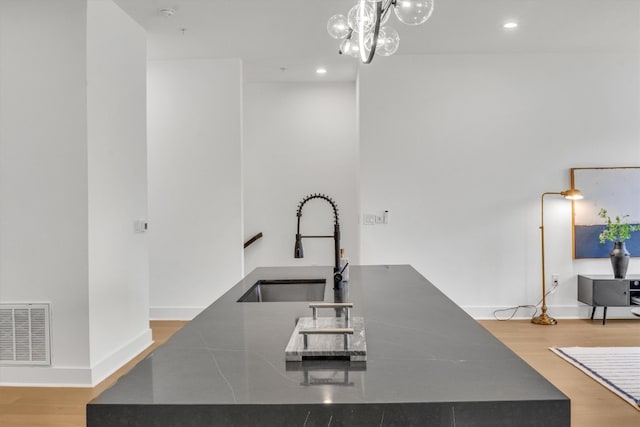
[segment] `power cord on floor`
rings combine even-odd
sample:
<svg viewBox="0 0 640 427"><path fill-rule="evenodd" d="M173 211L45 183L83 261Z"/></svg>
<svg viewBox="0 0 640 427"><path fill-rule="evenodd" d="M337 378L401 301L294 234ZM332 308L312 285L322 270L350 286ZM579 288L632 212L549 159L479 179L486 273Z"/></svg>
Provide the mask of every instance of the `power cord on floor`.
<svg viewBox="0 0 640 427"><path fill-rule="evenodd" d="M510 320L515 317L516 313L517 315L518 310L523 309L530 308L535 309L534 314L533 312L532 319L536 314L538 310L536 305L520 305L519 306L511 307L508 308L495 310L493 313L493 315L496 320L503 321ZM498 317L498 313L504 312L508 312L509 311L513 311L509 317L503 318Z"/></svg>
<svg viewBox="0 0 640 427"><path fill-rule="evenodd" d="M531 317L533 319L537 315L538 311L538 307L542 302L542 297L537 304L533 305L521 305L507 308L503 309L494 310L493 315L496 320L503 321L510 320L514 318L518 311L518 310L523 309L531 308L535 310ZM546 297L553 293L557 290L558 285L554 284L550 290L546 292L545 297ZM509 311L513 311L509 317L503 318L498 317L498 313L505 312Z"/></svg>

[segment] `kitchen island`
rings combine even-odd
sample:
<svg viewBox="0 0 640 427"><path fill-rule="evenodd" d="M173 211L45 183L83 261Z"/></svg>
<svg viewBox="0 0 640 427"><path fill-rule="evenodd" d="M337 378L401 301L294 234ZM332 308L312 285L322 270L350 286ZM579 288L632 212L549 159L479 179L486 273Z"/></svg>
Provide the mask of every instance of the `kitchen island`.
<svg viewBox="0 0 640 427"><path fill-rule="evenodd" d="M148 426L523 426L569 427L570 423L570 401L567 397L481 326L414 269L406 265L392 266L351 266L350 280L342 291L333 291L332 267L273 267L257 268L180 330L163 346L143 360L113 386L87 405L87 427ZM324 302L353 302L352 315L364 317L366 332L367 362L350 362L345 360L285 362L285 349L299 317L310 316L309 302L237 302L257 281L279 279L325 279Z"/></svg>

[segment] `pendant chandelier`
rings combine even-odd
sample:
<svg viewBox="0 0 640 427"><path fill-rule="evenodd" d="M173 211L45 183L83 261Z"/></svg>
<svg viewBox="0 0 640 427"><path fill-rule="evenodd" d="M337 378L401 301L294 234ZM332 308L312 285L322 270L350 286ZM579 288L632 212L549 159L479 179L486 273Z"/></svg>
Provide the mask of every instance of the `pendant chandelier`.
<svg viewBox="0 0 640 427"><path fill-rule="evenodd" d="M399 44L399 35L397 31L386 24L389 19L392 7L395 14L399 21L408 25L420 25L429 19L433 11L434 5L434 0L357 0L356 4L350 9L347 15L337 14L331 17L328 22L327 29L331 37L342 40L339 50L339 54L346 54L360 59L365 64L370 63L376 53L383 56L390 56L397 51Z"/></svg>

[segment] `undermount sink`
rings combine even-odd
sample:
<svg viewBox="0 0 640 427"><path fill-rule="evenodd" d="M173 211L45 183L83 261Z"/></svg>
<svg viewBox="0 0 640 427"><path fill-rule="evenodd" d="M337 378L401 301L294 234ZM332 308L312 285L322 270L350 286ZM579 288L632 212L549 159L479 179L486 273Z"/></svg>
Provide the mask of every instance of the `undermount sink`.
<svg viewBox="0 0 640 427"><path fill-rule="evenodd" d="M292 302L315 301L323 301L326 283L326 279L279 279L275 280L259 280L241 297L236 302Z"/></svg>

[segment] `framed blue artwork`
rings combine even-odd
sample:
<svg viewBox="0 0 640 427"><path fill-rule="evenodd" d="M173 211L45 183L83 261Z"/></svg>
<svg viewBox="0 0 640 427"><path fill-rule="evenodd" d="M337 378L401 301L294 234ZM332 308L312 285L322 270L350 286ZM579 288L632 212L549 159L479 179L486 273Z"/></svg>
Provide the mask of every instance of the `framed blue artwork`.
<svg viewBox="0 0 640 427"><path fill-rule="evenodd" d="M572 201L573 243L573 252L574 258L608 258L614 243L609 241L602 244L599 241L599 235L604 228L605 221L597 215L601 209L606 209L612 219L618 216L622 217L628 215L626 221L632 224L640 224L640 166L626 166L622 167L588 167L571 169L571 188L576 188L582 191L584 199ZM640 231L632 234L630 239L626 241L626 246L631 256L640 257Z"/></svg>

